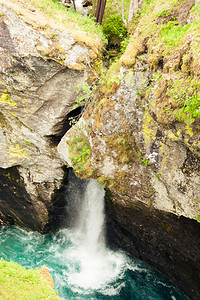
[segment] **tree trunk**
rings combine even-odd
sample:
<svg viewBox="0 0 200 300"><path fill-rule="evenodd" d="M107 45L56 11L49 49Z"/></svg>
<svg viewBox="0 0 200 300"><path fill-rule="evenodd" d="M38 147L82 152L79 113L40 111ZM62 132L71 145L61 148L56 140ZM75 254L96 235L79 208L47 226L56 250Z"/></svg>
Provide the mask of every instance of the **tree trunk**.
<svg viewBox="0 0 200 300"><path fill-rule="evenodd" d="M143 0L131 0L130 4L129 13L128 19L128 23L131 22L132 18L133 18L134 14L136 14L138 10L138 8L142 6Z"/></svg>

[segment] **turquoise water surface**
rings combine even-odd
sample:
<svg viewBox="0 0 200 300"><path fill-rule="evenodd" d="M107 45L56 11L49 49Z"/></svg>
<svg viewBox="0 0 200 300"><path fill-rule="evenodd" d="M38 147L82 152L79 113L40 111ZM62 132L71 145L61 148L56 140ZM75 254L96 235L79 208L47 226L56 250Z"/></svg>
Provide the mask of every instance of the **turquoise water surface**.
<svg viewBox="0 0 200 300"><path fill-rule="evenodd" d="M97 252L94 258L85 244L82 248L81 236L74 230L69 230L65 229L53 234L47 234L43 235L39 233L27 231L13 226L14 227L2 228L0 231L0 256L9 261L14 261L28 268L39 268L44 265L48 267L49 271L54 279L55 287L58 291L60 296L65 299L118 299L122 300L133 299L176 299L184 300L188 298L180 291L163 275L141 262L133 260L124 253L117 250L111 250L106 248L102 251Z"/></svg>

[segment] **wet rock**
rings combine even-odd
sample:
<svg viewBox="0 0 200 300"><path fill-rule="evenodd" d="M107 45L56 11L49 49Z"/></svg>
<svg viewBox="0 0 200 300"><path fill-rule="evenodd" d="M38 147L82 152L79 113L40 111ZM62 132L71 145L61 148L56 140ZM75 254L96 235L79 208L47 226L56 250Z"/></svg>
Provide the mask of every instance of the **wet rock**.
<svg viewBox="0 0 200 300"><path fill-rule="evenodd" d="M125 199L123 203L121 196L119 200L117 196L113 196L106 203L107 242L112 246L121 248L126 251L132 256L148 263L167 275L176 283L178 287L184 291L191 299L199 299L200 295L200 256L198 250L200 246L200 224L193 220L183 217L179 218L173 214L169 213L149 207L141 203L134 203Z"/></svg>
<svg viewBox="0 0 200 300"><path fill-rule="evenodd" d="M6 170L1 168L0 171L0 225L16 225L30 229L39 231L43 231L48 220L48 212L50 204L47 200L44 200L33 198L31 194L29 194L24 186L23 178L20 175L17 168L10 168Z"/></svg>

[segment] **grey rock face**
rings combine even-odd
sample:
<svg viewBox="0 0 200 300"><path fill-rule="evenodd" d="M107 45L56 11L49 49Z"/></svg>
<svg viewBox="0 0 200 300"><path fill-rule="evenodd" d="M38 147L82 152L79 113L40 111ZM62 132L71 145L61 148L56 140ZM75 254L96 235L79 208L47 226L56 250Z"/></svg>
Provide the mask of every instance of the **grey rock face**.
<svg viewBox="0 0 200 300"><path fill-rule="evenodd" d="M124 204L115 197L113 200L109 199L106 203L107 240L112 246L119 247L125 250L131 255L136 258L145 261L164 273L175 282L177 286L181 288L189 297L189 299L199 299L200 293L199 287L200 275L200 258L199 254L200 232L200 224L188 218L182 217L178 218L175 214L170 213L147 206L141 202L134 204L128 201Z"/></svg>
<svg viewBox="0 0 200 300"><path fill-rule="evenodd" d="M16 167L19 175L26 191L34 205L40 207L39 215L45 214L45 218L41 217L42 229L48 221L48 206L44 205L43 201L49 202L49 206L53 205L53 195L61 186L64 174L62 169L63 163L57 154L55 145L70 126L66 116L71 112L77 96L77 86L81 85L85 79L84 70L90 60L89 54L91 49L84 44L80 45L76 43L73 35L65 30L58 30L55 23L48 24L49 21L34 12L28 11L8 0L7 5L0 1L0 118L0 167L6 169ZM0 200L0 211L3 198L3 194Z"/></svg>
<svg viewBox="0 0 200 300"><path fill-rule="evenodd" d="M200 164L198 149L192 145L198 145L199 137L192 128L183 123L176 122L170 126L163 126L156 120L155 116L142 97L143 88L147 87L151 80L151 74L146 67L147 65L138 61L133 70L121 68L121 83L117 91L111 95L99 100L96 106L89 107L82 119L64 135L58 146L58 151L64 160L75 169L77 165L75 153L70 146L70 140L74 140L78 133L88 139L91 151L89 161L82 163L83 168L88 168L86 173L81 171L76 174L86 179L89 175L96 179L107 188L106 210L107 240L110 245L124 249L134 257L145 261L165 273L192 299L199 299L200 294L199 285L200 258L198 252L200 236L200 224L195 220L200 214L200 178L199 174ZM76 148L84 145L76 143Z"/></svg>
<svg viewBox="0 0 200 300"><path fill-rule="evenodd" d="M121 67L120 73L121 79L121 83L117 91L106 99L99 100L98 108L94 108L89 118L86 111L84 117L84 121L89 129L87 134L91 149L90 163L91 163L92 174L100 181L111 182L106 185L111 191L120 195L121 199L129 199L134 202L140 201L148 205L160 210L195 219L200 215L200 205L199 201L200 197L200 180L199 171L200 163L196 148L190 147L188 141L192 136L193 144L198 143L199 135L192 132L192 127L188 130L188 125L176 122L170 127L165 127L158 123L152 112L148 109L144 110L147 104L142 102L141 94L144 89L149 83L151 79L151 72L147 71L147 66L144 55L143 58L144 64L139 61L135 64L134 71ZM70 150L66 141L73 138L77 134L77 129L71 128L62 139L57 149L64 149L61 157L73 166L73 162L70 159ZM81 128L82 121L80 120L79 130L83 132ZM190 164L196 166L191 169ZM121 191L117 188L121 185ZM94 175L96 170L98 175Z"/></svg>

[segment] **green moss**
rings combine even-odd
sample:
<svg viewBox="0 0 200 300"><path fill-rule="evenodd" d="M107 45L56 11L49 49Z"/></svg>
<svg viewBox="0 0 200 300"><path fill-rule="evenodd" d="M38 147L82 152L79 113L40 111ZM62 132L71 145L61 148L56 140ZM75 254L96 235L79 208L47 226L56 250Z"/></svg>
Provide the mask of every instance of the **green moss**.
<svg viewBox="0 0 200 300"><path fill-rule="evenodd" d="M47 282L43 281L38 271L31 269L27 270L23 267L13 262L7 262L2 259L0 261L0 299L4 299L15 300L19 299L22 300L28 300L26 299L34 300L49 299L54 300L59 299L54 290L48 286Z"/></svg>
<svg viewBox="0 0 200 300"><path fill-rule="evenodd" d="M130 162L133 158L134 154L133 147L134 144L133 141L129 135L125 132L126 133L122 133L119 135L115 134L110 136L103 136L103 138L110 149L111 151L113 150L117 153L117 157L116 155L115 160L117 163L118 164L126 164Z"/></svg>
<svg viewBox="0 0 200 300"><path fill-rule="evenodd" d="M89 158L90 160L91 151L89 142L87 138L84 134L80 135L80 132L78 135L71 140L67 141L67 142L69 146L69 155L71 160L73 164L73 168L75 172L83 176L85 172L87 172L91 164L90 163Z"/></svg>

